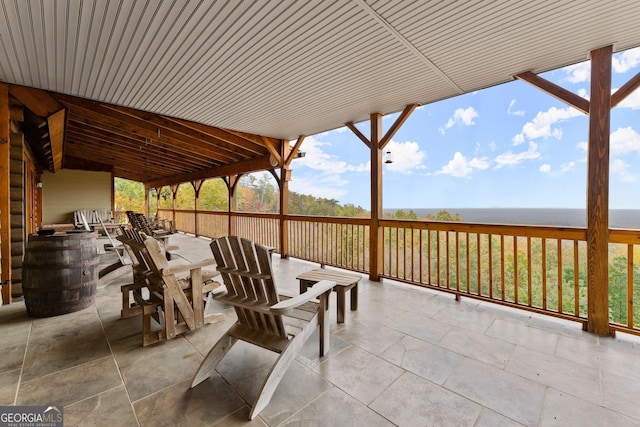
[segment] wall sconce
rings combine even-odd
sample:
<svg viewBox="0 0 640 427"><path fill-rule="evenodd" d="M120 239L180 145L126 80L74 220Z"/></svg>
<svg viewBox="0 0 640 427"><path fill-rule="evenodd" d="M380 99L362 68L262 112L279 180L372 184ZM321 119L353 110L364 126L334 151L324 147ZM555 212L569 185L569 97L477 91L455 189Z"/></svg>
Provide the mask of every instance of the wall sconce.
<svg viewBox="0 0 640 427"><path fill-rule="evenodd" d="M388 149L385 154L385 159L384 163L389 164L393 163L392 156L391 158L391 153Z"/></svg>
<svg viewBox="0 0 640 427"><path fill-rule="evenodd" d="M42 188L43 187L43 183L40 181L39 180L36 184L37 189L38 188Z"/></svg>

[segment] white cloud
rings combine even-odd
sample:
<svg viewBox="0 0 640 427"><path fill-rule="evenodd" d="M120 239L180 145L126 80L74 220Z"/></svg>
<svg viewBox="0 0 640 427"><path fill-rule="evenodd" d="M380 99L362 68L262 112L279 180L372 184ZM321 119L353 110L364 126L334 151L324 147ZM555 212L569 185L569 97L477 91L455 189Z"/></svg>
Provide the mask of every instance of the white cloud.
<svg viewBox="0 0 640 427"><path fill-rule="evenodd" d="M640 109L640 90L636 90L630 94L619 104L618 103L618 107L626 108L630 108L635 110ZM615 90L611 91L615 93Z"/></svg>
<svg viewBox="0 0 640 427"><path fill-rule="evenodd" d="M489 143L489 147L491 151L495 151L497 149L497 145L495 141L493 141Z"/></svg>
<svg viewBox="0 0 640 427"><path fill-rule="evenodd" d="M562 130L552 125L583 114L572 107L562 108L551 107L550 110L539 112L532 121L526 123L523 127L521 133L516 135L512 140L515 145L521 145L526 139L533 140L539 138L545 138L554 137L561 140L562 134Z"/></svg>
<svg viewBox="0 0 640 427"><path fill-rule="evenodd" d="M561 165L561 172L564 173L574 170L575 166L575 162L571 161Z"/></svg>
<svg viewBox="0 0 640 427"><path fill-rule="evenodd" d="M347 188L349 185L349 181L343 179L338 175L327 173L321 174L312 178L307 178L299 176L294 173L290 182L289 185L290 190L301 194L311 194L315 197L320 197L330 199L340 199L347 194Z"/></svg>
<svg viewBox="0 0 640 427"><path fill-rule="evenodd" d="M514 98L510 103L508 108L507 113L508 115L523 116L524 116L525 112L524 110L512 110L512 107L515 105L516 101Z"/></svg>
<svg viewBox="0 0 640 427"><path fill-rule="evenodd" d="M576 147L586 152L588 151L588 143L585 141L581 141L583 142L579 142L576 146L578 146Z"/></svg>
<svg viewBox="0 0 640 427"><path fill-rule="evenodd" d="M356 165L351 165L323 151L322 147L331 144L319 141L312 137L307 137L302 144L301 151L306 153L305 157L294 160L291 165L291 170L300 167L307 167L311 169L338 174L349 172L364 172L370 169L369 163L365 163Z"/></svg>
<svg viewBox="0 0 640 427"><path fill-rule="evenodd" d="M422 163L425 157L425 152L420 150L419 145L415 142L409 141L401 143L391 140L385 148L383 155L385 155L388 150L391 154L391 159L393 163L386 164L387 169L390 171L406 174L411 174L414 170L423 169L425 168Z"/></svg>
<svg viewBox="0 0 640 427"><path fill-rule="evenodd" d="M539 171L545 173L549 173L551 170L551 165L549 164L542 164L544 165L540 166Z"/></svg>
<svg viewBox="0 0 640 427"><path fill-rule="evenodd" d="M497 156L494 160L496 164L495 168L497 169L501 168L505 166L511 166L516 165L526 160L531 160L536 159L541 157L540 153L537 150L537 145L534 141L530 141L528 150L518 153L514 153L510 151L501 154Z"/></svg>
<svg viewBox="0 0 640 427"><path fill-rule="evenodd" d="M586 82L590 80L591 68L591 61L586 61L580 63L565 67L561 70L567 74L566 80L572 83L577 83Z"/></svg>
<svg viewBox="0 0 640 427"><path fill-rule="evenodd" d="M477 158L475 157L469 160L459 152L456 152L451 160L440 170L434 173L437 174L443 174L458 177L467 177L472 173L475 168L481 170L486 169L490 166L486 158Z"/></svg>
<svg viewBox="0 0 640 427"><path fill-rule="evenodd" d="M439 131L444 135L446 129L453 127L457 123L461 123L467 126L475 125L474 118L480 117L477 112L473 107L469 107L465 109L460 108L455 110L454 114L447 122L444 127L440 127Z"/></svg>
<svg viewBox="0 0 640 427"><path fill-rule="evenodd" d="M614 159L611 165L611 172L619 177L620 180L624 182L637 182L637 177L630 173L630 165L626 163L620 159Z"/></svg>
<svg viewBox="0 0 640 427"><path fill-rule="evenodd" d="M640 48L633 48L635 49L630 49L613 56L612 61L612 67L615 73L624 73L638 65L640 62Z"/></svg>
<svg viewBox="0 0 640 427"><path fill-rule="evenodd" d="M640 134L630 127L623 128L619 128L610 135L610 146L612 155L620 155L635 152L640 152Z"/></svg>

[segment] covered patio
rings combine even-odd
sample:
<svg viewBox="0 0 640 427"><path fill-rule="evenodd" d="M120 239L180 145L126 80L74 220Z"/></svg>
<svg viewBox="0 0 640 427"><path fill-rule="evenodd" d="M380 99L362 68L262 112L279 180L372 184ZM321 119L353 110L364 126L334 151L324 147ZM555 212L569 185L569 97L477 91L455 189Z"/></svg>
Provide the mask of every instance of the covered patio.
<svg viewBox="0 0 640 427"><path fill-rule="evenodd" d="M27 236L46 224L43 218L55 203L43 207L42 177L55 177L65 170L106 173L113 210L113 177L142 181L146 193L168 187L175 198L173 209L158 210L160 216L174 220L182 233L175 236L182 257L193 262L209 254L206 239L193 237L236 234L276 248L275 263L280 286L296 291L296 274L322 264L363 274L358 311L347 311L345 324L331 323L332 351L318 360L312 338L279 387L272 402L252 424L391 425L638 425L640 418L636 396L640 395L640 317L634 273L640 247L640 230L609 230L609 112L640 86L640 73L611 93L612 54L640 45L640 5L636 2L442 2L438 1L262 2L104 2L92 0L81 2L0 1L0 270L4 305L0 309L0 334L4 356L0 362L0 405L62 404L68 425L173 425L246 423L247 411L269 356L244 346L205 385L190 391L187 383L205 353L235 315L225 308L225 320L150 347L141 347L139 318L120 319L120 286L128 276L99 289L95 308L47 319L28 319L20 295L12 302L12 286L18 290ZM382 152L416 107L507 82L522 79L588 116L587 227L563 228L388 220L383 218ZM290 166L308 135L347 126L370 151L370 217L354 219L295 216L288 213ZM280 213L262 215L236 212L232 199L239 180L246 173L269 170L279 185ZM586 60L592 60L589 100L538 77L540 73ZM620 244L626 255L625 305L614 322L609 315L609 249ZM228 187L229 212L205 212L199 209L198 193L205 179L222 178ZM176 210L175 195L183 182L192 185L196 194L194 211ZM505 273L505 260L520 249L528 258ZM388 129L382 127L384 114L400 113ZM541 247L541 259L529 257L532 245ZM563 284L563 267L571 273L572 283ZM588 289L581 289L578 273L584 273ZM532 270L541 271L539 284Z"/></svg>
<svg viewBox="0 0 640 427"><path fill-rule="evenodd" d="M235 318L233 310L217 308L225 313L225 320L150 347L141 347L140 318L120 319L121 302L119 284L132 279L126 276L98 290L96 307L63 316L43 319L28 319L22 301L0 309L0 327L4 351L0 366L0 405L24 405L54 402L64 405L65 425L223 425L472 425L479 426L514 425L605 425L628 426L640 424L640 412L635 402L640 392L640 341L634 336L619 333L617 338L603 338L580 330L574 323L464 299L459 303L450 295L404 285L387 279L377 283L362 277L358 311L347 311L345 323L338 325L335 318L335 295L331 299L331 352L319 360L316 337L311 338L279 386L270 405L252 422L247 422L248 409L273 354L247 344L230 353L215 376L191 391L190 379L206 352ZM298 260L281 260L277 254L273 259L279 287L295 293L298 285L295 276L318 265ZM181 234L171 237L182 248L175 254L194 262L207 255L209 240Z"/></svg>

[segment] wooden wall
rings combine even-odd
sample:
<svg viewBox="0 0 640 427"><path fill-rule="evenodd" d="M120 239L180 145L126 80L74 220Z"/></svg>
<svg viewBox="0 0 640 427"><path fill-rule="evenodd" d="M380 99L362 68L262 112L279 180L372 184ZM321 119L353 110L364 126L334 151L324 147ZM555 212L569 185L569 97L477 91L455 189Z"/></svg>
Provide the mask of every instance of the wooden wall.
<svg viewBox="0 0 640 427"><path fill-rule="evenodd" d="M24 185L24 164L23 153L24 153L22 133L11 133L10 162L10 177L11 245L12 293L13 297L22 295L22 265L26 241L25 222Z"/></svg>

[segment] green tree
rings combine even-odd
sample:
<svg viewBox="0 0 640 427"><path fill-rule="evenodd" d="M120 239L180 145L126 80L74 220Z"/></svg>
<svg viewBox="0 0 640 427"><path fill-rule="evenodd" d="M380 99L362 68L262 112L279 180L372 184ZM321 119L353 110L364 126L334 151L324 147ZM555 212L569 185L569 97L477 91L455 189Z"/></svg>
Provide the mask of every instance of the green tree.
<svg viewBox="0 0 640 427"><path fill-rule="evenodd" d="M144 187L142 183L119 178L115 178L114 183L114 195L115 211L124 211L131 210L137 212L144 212Z"/></svg>

